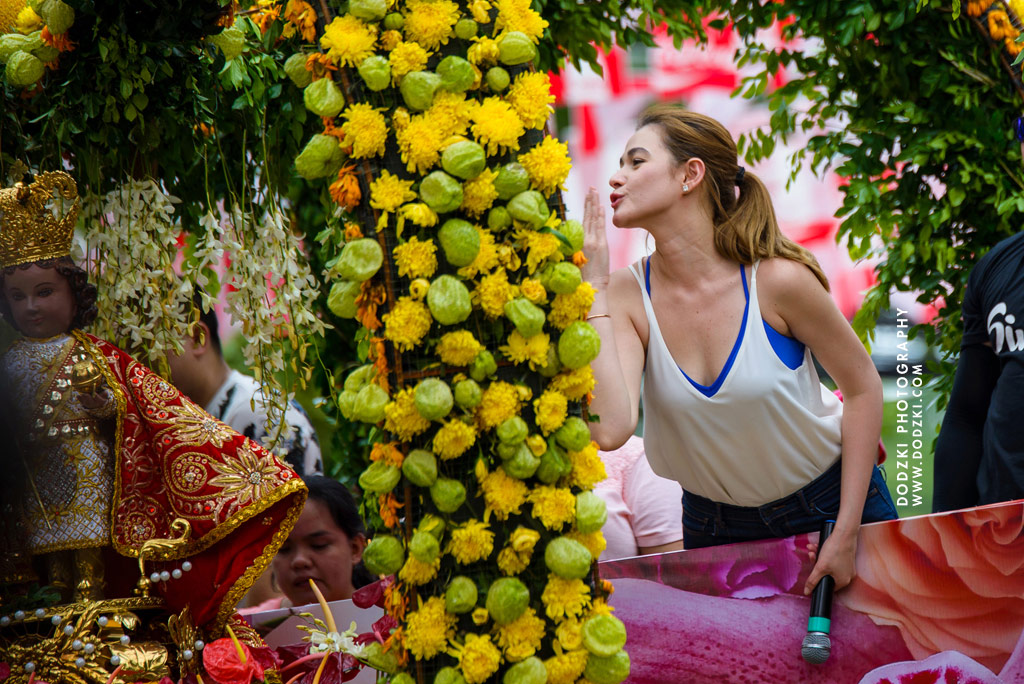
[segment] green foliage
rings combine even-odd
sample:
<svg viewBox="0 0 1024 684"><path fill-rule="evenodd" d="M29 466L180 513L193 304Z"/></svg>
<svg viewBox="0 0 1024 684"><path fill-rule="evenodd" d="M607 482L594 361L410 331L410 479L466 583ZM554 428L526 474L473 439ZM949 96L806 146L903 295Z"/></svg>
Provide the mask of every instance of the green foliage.
<svg viewBox="0 0 1024 684"><path fill-rule="evenodd" d="M767 102L772 112L770 126L740 140L741 150L751 162L773 154L776 143L796 134L811 134L806 146L793 156L794 173L804 164L818 173L830 168L844 178L839 236L854 258L878 258L876 285L869 291L853 324L864 340L870 339L876 318L889 307L892 291L919 291L918 302L935 306L938 314L932 322L914 329L947 358L959 348L961 303L969 270L989 247L1018 229L1024 201L1020 151L1011 131L1020 103L997 56L981 33L959 9L931 0L921 0L917 5L896 0L794 1L767 4L749 0L731 3L709 2L704 9L726 11L745 44L739 54L739 64L764 66L738 88L743 96ZM793 40L780 49L762 42L757 30L786 19L785 36ZM776 73L789 67L800 74L773 92L767 87ZM951 384L952 363L940 362L942 404Z"/></svg>

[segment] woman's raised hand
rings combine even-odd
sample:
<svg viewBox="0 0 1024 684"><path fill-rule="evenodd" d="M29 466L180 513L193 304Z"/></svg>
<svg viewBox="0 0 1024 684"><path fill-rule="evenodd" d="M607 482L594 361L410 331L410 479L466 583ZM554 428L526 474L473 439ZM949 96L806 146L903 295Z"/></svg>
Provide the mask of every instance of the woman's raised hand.
<svg viewBox="0 0 1024 684"><path fill-rule="evenodd" d="M599 194L595 188L591 187L588 191L585 201L583 227L584 225L584 254L588 261L582 268L583 279L601 289L605 288L608 281L610 272L604 208L601 206Z"/></svg>

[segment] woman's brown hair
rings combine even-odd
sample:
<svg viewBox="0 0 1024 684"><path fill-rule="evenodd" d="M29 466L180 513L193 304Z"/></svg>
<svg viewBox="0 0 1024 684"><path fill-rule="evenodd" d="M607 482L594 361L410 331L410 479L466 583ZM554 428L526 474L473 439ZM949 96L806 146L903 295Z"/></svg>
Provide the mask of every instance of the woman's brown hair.
<svg viewBox="0 0 1024 684"><path fill-rule="evenodd" d="M806 249L781 233L769 194L761 180L749 171L740 169L736 145L728 131L716 120L672 104L661 103L650 106L639 117L637 129L652 125L660 128L663 141L678 165L694 158L702 159L705 166L706 195L711 205L715 247L722 256L748 266L758 260L780 257L799 262L807 266L828 291L829 284L815 257ZM738 196L733 187L738 187Z"/></svg>

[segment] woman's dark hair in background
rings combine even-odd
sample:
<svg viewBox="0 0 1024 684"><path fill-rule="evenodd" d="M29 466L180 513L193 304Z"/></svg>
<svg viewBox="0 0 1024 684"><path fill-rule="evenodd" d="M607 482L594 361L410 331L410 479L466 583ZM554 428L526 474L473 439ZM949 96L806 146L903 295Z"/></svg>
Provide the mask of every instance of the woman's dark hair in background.
<svg viewBox="0 0 1024 684"><path fill-rule="evenodd" d="M93 322L99 313L96 305L97 295L97 287L89 282L86 271L80 267L68 256L11 266L0 270L0 314L10 325L14 325L9 303L3 293L5 277L13 273L18 269L26 269L34 265L44 268L55 268L58 273L67 279L75 300L75 316L72 322L72 329L82 329Z"/></svg>
<svg viewBox="0 0 1024 684"><path fill-rule="evenodd" d="M357 505L350 491L341 483L331 478L319 475L310 475L303 478L308 490L308 500L315 500L321 503L328 511L338 528L342 530L350 540L360 535L366 536L365 526L359 514ZM353 567L352 584L357 589L379 579L371 574L360 561Z"/></svg>

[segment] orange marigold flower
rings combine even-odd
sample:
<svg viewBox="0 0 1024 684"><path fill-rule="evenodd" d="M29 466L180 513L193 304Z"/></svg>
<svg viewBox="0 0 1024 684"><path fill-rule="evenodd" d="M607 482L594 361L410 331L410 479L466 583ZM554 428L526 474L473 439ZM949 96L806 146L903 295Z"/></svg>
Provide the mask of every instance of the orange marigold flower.
<svg viewBox="0 0 1024 684"><path fill-rule="evenodd" d="M383 523L389 529L397 527L399 523L398 509L402 508L404 504L398 502L397 498L392 491L387 493L380 495L378 500L379 506L379 513Z"/></svg>
<svg viewBox="0 0 1024 684"><path fill-rule="evenodd" d="M310 72L312 76L312 80L316 80L329 76L331 72L339 70L337 66L325 53L316 52L309 55L306 60L305 65L306 70Z"/></svg>
<svg viewBox="0 0 1024 684"><path fill-rule="evenodd" d="M376 375L374 380L381 388L390 394L390 388L388 378L388 367L386 353L386 349L383 338L374 336L369 339L369 347L367 359L374 365Z"/></svg>
<svg viewBox="0 0 1024 684"><path fill-rule="evenodd" d="M48 27L44 26L40 33L40 37L45 44L56 49L60 52L66 52L74 50L76 45L68 36L67 32L55 35L50 32Z"/></svg>
<svg viewBox="0 0 1024 684"><path fill-rule="evenodd" d="M404 460L404 455L397 447L398 442L393 441L385 443L375 443L371 449L370 458L371 461L383 461L385 464L400 468Z"/></svg>
<svg viewBox="0 0 1024 684"><path fill-rule="evenodd" d="M357 206L361 199L361 191L355 169L354 165L346 164L338 173L337 180L329 186L330 197L341 207L347 210L351 210Z"/></svg>
<svg viewBox="0 0 1024 684"><path fill-rule="evenodd" d="M344 237L346 241L357 239L364 237L362 229L360 225L354 222L347 222L344 227Z"/></svg>
<svg viewBox="0 0 1024 684"><path fill-rule="evenodd" d="M383 285L375 285L368 279L362 284L360 294L356 297L357 311L357 318L363 326L371 330L376 330L382 325L376 314L377 307L386 301L386 292Z"/></svg>
<svg viewBox="0 0 1024 684"><path fill-rule="evenodd" d="M284 11L284 16L287 21L294 25L306 42L313 42L316 37L316 15L315 11L309 3L302 0L289 0Z"/></svg>
<svg viewBox="0 0 1024 684"><path fill-rule="evenodd" d="M582 250L580 250L572 254L571 259L572 263L578 267L582 268L588 261Z"/></svg>

